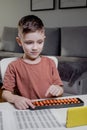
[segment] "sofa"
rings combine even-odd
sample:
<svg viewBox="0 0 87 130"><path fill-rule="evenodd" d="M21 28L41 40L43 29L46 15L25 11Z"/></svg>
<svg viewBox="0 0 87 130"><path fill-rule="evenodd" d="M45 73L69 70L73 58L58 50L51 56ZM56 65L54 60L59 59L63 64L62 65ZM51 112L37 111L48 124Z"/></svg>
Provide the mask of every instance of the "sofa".
<svg viewBox="0 0 87 130"><path fill-rule="evenodd" d="M59 72L61 78L64 84L64 95L62 96L73 95L87 94L87 54L87 27L85 26L78 27L80 26L76 27L59 27L49 28L45 27L46 33L46 35L45 44L42 52L41 55L52 56L56 57L56 58L58 61L58 66L57 68ZM16 27L4 27L3 30L0 43L0 60L4 58L13 57L20 57L23 55L23 51L21 47L19 47L16 41L15 37L16 37L18 32ZM0 75L0 82L2 85L2 80Z"/></svg>

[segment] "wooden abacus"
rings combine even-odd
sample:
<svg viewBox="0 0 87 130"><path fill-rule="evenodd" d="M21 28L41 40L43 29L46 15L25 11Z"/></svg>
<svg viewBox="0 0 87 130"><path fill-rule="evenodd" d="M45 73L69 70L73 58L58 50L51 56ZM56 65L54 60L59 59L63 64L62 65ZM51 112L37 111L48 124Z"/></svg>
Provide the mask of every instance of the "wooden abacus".
<svg viewBox="0 0 87 130"><path fill-rule="evenodd" d="M80 106L84 105L84 102L79 98L68 98L60 99L56 98L58 99L52 98L54 99L47 99L38 101L34 101L33 104L35 105L35 109L33 110L38 109L42 109L55 108L59 108L72 107ZM32 109L31 107L30 109Z"/></svg>

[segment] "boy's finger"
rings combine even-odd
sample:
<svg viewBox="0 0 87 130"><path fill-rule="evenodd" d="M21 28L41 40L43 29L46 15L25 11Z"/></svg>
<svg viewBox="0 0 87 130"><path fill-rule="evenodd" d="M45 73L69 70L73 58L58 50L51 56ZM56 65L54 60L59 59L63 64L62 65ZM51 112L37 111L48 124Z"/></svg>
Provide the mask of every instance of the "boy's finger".
<svg viewBox="0 0 87 130"><path fill-rule="evenodd" d="M51 85L48 89L45 95L46 97L50 94L52 93L53 89L53 85Z"/></svg>
<svg viewBox="0 0 87 130"><path fill-rule="evenodd" d="M50 92L50 89L48 89L45 94L46 98Z"/></svg>
<svg viewBox="0 0 87 130"><path fill-rule="evenodd" d="M28 103L28 105L34 109L35 107L32 103L31 101L26 102Z"/></svg>

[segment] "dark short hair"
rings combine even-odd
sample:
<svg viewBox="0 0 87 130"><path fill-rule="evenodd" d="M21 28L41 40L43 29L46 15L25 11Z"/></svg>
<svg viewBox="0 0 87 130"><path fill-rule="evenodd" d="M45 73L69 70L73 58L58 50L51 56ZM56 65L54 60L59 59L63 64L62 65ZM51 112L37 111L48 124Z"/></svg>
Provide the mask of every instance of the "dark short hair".
<svg viewBox="0 0 87 130"><path fill-rule="evenodd" d="M20 32L21 30L22 34L25 34L30 32L34 32L38 30L39 31L44 29L44 25L41 19L38 17L34 15L28 15L23 17L19 20L18 27Z"/></svg>

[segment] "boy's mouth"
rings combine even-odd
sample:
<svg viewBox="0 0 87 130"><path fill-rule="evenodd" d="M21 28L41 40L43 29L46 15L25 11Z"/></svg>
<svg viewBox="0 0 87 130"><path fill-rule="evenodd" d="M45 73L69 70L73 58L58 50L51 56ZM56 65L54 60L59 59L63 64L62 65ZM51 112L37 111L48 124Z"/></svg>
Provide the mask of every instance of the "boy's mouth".
<svg viewBox="0 0 87 130"><path fill-rule="evenodd" d="M39 52L31 52L31 54L35 55L39 54Z"/></svg>

